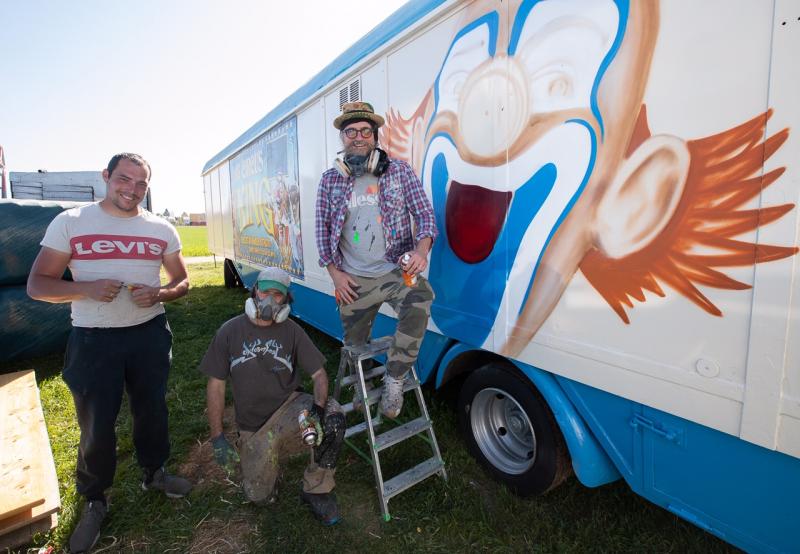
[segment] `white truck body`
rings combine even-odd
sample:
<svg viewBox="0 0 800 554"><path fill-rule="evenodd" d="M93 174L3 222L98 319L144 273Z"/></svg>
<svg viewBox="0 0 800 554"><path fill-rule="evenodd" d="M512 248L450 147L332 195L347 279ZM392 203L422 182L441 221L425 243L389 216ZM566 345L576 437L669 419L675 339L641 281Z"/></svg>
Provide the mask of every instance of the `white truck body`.
<svg viewBox="0 0 800 554"><path fill-rule="evenodd" d="M412 1L209 161L203 171L211 250L227 259L247 285L259 267L279 264L295 276L300 316L339 337L330 277L317 263L314 210L318 181L342 147L332 123L345 101L363 99L387 118L380 142L391 156L408 161L419 175L436 211L441 237L435 242L427 275L437 293L426 341L436 346L438 336L457 343L420 358L421 374L439 386L466 369L457 362L463 353L478 352L508 360L542 390L539 370L553 378L621 475L641 494L735 543L755 551L800 548L799 536L786 519L799 500L776 500L781 491L761 490L758 503L731 512L729 498L688 499L678 485L667 493L645 480L647 475L679 481L692 463L720 454L689 439L695 431L726 441L726 457L746 450L760 470L781 477L792 492L800 493L800 288L797 276L800 181L800 16L795 2L707 1L482 1L468 2ZM660 443L637 438L644 428L692 459L659 466ZM618 398L634 418L615 420L609 415ZM581 454L568 429L559 421L574 462ZM645 453L625 455L623 443ZM558 420L559 407L543 392ZM611 396L594 404L598 391Z"/></svg>

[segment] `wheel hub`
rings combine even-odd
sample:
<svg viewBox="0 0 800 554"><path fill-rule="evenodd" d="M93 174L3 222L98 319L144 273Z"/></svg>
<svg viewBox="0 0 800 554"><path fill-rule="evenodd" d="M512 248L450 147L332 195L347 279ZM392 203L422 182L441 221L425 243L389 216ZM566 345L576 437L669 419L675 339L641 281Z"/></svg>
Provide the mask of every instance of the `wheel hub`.
<svg viewBox="0 0 800 554"><path fill-rule="evenodd" d="M471 405L470 412L471 427L477 444L484 455L495 467L508 474L523 474L532 467L536 458L536 441L531 422L521 405L509 393L497 388L485 388L476 394Z"/></svg>

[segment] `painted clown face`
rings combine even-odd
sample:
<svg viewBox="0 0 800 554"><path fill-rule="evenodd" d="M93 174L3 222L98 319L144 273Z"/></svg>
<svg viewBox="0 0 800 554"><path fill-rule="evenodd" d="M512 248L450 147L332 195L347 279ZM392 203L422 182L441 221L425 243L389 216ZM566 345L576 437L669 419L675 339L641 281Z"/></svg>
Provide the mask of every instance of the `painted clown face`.
<svg viewBox="0 0 800 554"><path fill-rule="evenodd" d="M500 3L484 2L471 6L453 40L429 94L418 112L425 124L415 126L416 165L424 183L429 186L442 237L435 243L429 277L440 299L432 319L445 334L475 345L496 349L490 330L505 330L503 336L515 333L512 327L522 320L537 281L555 281L558 286L547 291L553 306L581 259L562 251L563 267L551 267L543 254L561 237L557 236L594 179L596 187L604 168L604 152L612 153L615 143L627 141L632 122L618 117L609 122L603 112L599 91L612 63L620 55L629 15L627 7L612 1L594 0L587 2L522 2L506 11ZM566 250L586 252L588 237L572 237ZM632 102L638 106L643 86L634 87ZM629 63L637 67L650 56L640 56ZM611 132L621 135L618 141L611 139Z"/></svg>
<svg viewBox="0 0 800 554"><path fill-rule="evenodd" d="M391 155L410 161L431 193L441 237L434 243L429 276L438 297L431 314L434 324L447 336L510 356L519 356L552 312L578 269L626 325L630 321L626 311L645 299L644 291L664 297L663 283L712 316L723 312L701 289L745 290L751 286L725 275L724 268L769 262L797 254L798 247L750 243L746 234L795 209L791 203L754 209L748 204L783 173L784 167L764 172L763 163L787 140L788 128L764 138L771 109L718 134L688 141L672 135L651 133L643 100L659 26L658 0L480 1L466 7L429 92L409 119L390 112L381 136Z"/></svg>

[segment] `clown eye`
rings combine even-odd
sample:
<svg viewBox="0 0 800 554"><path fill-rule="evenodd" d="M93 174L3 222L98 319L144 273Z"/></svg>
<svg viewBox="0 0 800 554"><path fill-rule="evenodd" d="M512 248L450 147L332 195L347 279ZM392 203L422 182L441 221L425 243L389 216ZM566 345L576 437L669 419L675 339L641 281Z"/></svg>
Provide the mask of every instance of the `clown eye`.
<svg viewBox="0 0 800 554"><path fill-rule="evenodd" d="M440 88L442 96L445 96L458 98L463 90L463 87L470 73L466 71L459 71L453 73L448 76L445 82L443 82Z"/></svg>
<svg viewBox="0 0 800 554"><path fill-rule="evenodd" d="M548 88L548 92L550 96L557 96L564 97L571 96L573 88L571 80L569 80L562 76L563 77L556 78L551 81Z"/></svg>
<svg viewBox="0 0 800 554"><path fill-rule="evenodd" d="M618 7L611 0L593 0L587 3L547 2L537 3L527 14L521 12L525 19L523 24L515 23L521 30L508 48L523 67L528 79L530 107L536 113L544 113L574 108L584 108L590 106L593 87L603 60L609 51L617 34L619 15Z"/></svg>
<svg viewBox="0 0 800 554"><path fill-rule="evenodd" d="M535 105L540 109L547 105L554 107L561 103L570 101L574 97L575 91L575 84L573 75L563 66L558 67L549 67L542 70L533 75L529 79L529 85Z"/></svg>

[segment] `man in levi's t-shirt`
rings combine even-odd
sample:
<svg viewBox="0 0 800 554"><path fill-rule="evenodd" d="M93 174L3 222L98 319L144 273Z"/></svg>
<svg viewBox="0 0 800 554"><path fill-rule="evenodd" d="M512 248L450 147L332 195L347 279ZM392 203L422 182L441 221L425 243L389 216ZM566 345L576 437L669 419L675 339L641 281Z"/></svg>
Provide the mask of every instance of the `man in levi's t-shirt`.
<svg viewBox="0 0 800 554"><path fill-rule="evenodd" d="M89 551L97 540L108 509L104 490L112 485L116 464L116 442L115 425L124 389L127 393L133 419L133 439L138 463L143 469L142 489L161 491L173 499L186 495L192 487L186 479L168 474L163 467L170 453L165 395L171 355L172 336L162 303L185 296L189 282L178 235L173 225L138 206L147 193L151 174L150 166L139 154L116 154L102 173L108 188L104 200L62 212L50 224L41 243L42 248L31 269L27 289L33 299L56 303L71 302L73 329L66 349L63 376L72 393L81 432L77 464L77 490L86 500L80 522L70 537L71 552ZM163 264L170 282L160 283L160 269ZM74 281L60 279L68 266Z"/></svg>

